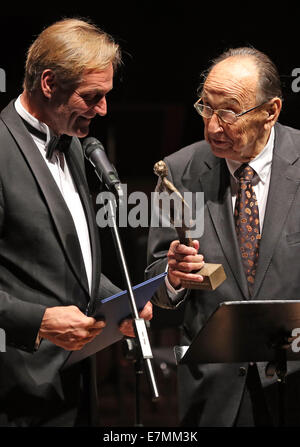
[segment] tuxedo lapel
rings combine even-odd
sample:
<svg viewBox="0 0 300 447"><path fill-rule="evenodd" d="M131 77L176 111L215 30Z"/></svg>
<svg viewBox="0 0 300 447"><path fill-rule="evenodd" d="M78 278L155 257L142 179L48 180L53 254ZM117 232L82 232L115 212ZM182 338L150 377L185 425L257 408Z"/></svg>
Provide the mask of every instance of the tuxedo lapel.
<svg viewBox="0 0 300 447"><path fill-rule="evenodd" d="M299 157L298 153L294 150L294 144L288 133L279 125L275 125L275 135L274 150L270 183L266 210L265 215L259 252L259 257L253 293L253 298L257 295L268 268L271 261L276 243L281 234L291 206L300 183L300 168L294 164Z"/></svg>
<svg viewBox="0 0 300 447"><path fill-rule="evenodd" d="M101 270L100 261L101 258L99 241L98 240L98 230L96 224L96 217L91 206L89 189L81 165L84 164L84 160L79 160L82 156L80 153L81 148L73 141L69 149L66 154L66 159L76 185L85 213L88 225L92 254L92 279L91 296L93 301L96 296L99 287Z"/></svg>
<svg viewBox="0 0 300 447"><path fill-rule="evenodd" d="M239 249L235 229L232 206L232 201L230 183L230 175L224 159L215 159L214 163L208 162L205 167L200 176L200 182L203 188L205 201L216 232L224 253L229 265L243 296L247 299L249 298L248 288L240 257Z"/></svg>
<svg viewBox="0 0 300 447"><path fill-rule="evenodd" d="M15 110L13 101L1 112L1 117L23 155L35 178L40 188L40 190L46 202L55 226L64 251L72 269L82 287L89 295L88 284L81 249L72 217L58 188L38 149L32 139L19 116Z"/></svg>

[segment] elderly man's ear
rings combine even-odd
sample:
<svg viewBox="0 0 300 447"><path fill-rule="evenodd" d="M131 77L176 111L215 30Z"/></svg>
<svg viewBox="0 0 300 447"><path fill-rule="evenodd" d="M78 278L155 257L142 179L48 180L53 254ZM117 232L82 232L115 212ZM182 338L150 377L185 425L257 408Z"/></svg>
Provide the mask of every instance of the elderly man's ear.
<svg viewBox="0 0 300 447"><path fill-rule="evenodd" d="M276 97L269 101L266 105L265 111L267 115L266 114L265 128L267 129L271 129L271 128L276 122L280 113L282 106L282 101L280 98Z"/></svg>

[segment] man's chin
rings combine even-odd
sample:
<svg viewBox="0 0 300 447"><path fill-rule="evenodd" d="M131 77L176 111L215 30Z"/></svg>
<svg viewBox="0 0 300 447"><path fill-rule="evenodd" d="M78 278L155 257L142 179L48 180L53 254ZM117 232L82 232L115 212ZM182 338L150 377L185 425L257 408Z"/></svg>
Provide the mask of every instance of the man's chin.
<svg viewBox="0 0 300 447"><path fill-rule="evenodd" d="M75 136L79 138L83 138L87 136L89 133L89 127L82 127L81 125L80 129L78 126L75 130L74 128L73 136Z"/></svg>
<svg viewBox="0 0 300 447"><path fill-rule="evenodd" d="M250 157L234 151L230 149L226 150L218 150L214 149L211 145L211 149L214 155L219 158L223 158L241 163L246 163L250 161L251 159L251 157Z"/></svg>
<svg viewBox="0 0 300 447"><path fill-rule="evenodd" d="M232 151L228 146L224 147L223 146L221 147L218 145L210 144L211 149L213 153L215 156L223 158L227 158L232 152Z"/></svg>
<svg viewBox="0 0 300 447"><path fill-rule="evenodd" d="M91 120L83 117L78 117L75 124L74 129L75 133L73 134L79 138L83 138L86 137L89 133L89 128Z"/></svg>

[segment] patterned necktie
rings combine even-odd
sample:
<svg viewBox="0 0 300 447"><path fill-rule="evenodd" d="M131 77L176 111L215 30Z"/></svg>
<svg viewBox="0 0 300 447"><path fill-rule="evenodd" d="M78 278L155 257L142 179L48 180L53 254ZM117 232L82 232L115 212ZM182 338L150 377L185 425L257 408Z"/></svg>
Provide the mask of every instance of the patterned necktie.
<svg viewBox="0 0 300 447"><path fill-rule="evenodd" d="M242 164L235 172L235 176L239 182L239 187L237 195L234 214L237 236L239 244L242 261L250 293L252 295L259 252L259 245L261 237L259 223L259 211L256 196L252 184L253 180L257 174L248 164Z"/></svg>

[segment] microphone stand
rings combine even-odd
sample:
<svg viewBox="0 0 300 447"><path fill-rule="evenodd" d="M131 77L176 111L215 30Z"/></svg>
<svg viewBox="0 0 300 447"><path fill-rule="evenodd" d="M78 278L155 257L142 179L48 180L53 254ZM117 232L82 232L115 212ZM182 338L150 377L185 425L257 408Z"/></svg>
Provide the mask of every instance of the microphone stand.
<svg viewBox="0 0 300 447"><path fill-rule="evenodd" d="M137 357L140 355L143 360L151 390L152 396L152 401L156 401L159 397L158 389L157 388L151 361L153 356L144 319L139 317L133 292L127 265L122 246L117 225L115 211L117 208L117 202L113 194L112 194L105 205L113 235L116 250L118 254L121 266L129 296L129 300L133 319L133 325L135 333L138 351L137 353ZM136 421L139 426L140 424L138 412L139 410L139 402L138 400L139 396L136 396ZM142 374L138 357L136 360L136 379L139 380L137 375ZM114 185L119 199L121 199L123 193L119 185ZM136 392L139 393L138 382L136 385Z"/></svg>

